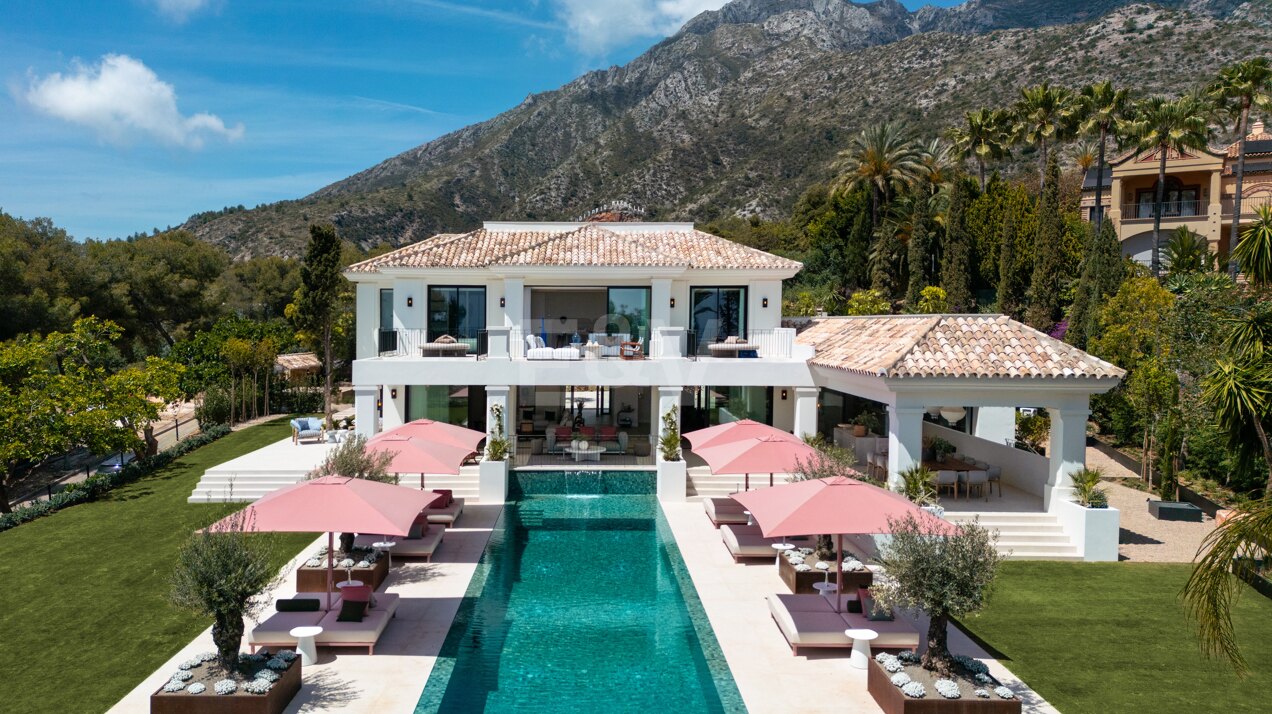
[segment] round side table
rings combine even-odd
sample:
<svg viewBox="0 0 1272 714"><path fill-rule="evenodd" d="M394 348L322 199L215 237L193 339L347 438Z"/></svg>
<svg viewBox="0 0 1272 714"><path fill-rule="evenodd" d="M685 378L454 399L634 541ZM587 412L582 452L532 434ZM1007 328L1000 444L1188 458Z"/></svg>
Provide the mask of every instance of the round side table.
<svg viewBox="0 0 1272 714"><path fill-rule="evenodd" d="M774 543L771 547L776 551L775 566L779 568L782 555L787 551L794 549L795 546L789 543Z"/></svg>
<svg viewBox="0 0 1272 714"><path fill-rule="evenodd" d="M393 541L382 541L373 543L372 547L385 552L387 554L388 562L388 566L392 568L392 562L391 558L392 548L396 546L397 543Z"/></svg>
<svg viewBox="0 0 1272 714"><path fill-rule="evenodd" d="M339 592L343 592L343 589L347 587L360 587L364 584L362 581L354 579L355 580L347 580L336 583L335 586Z"/></svg>
<svg viewBox="0 0 1272 714"><path fill-rule="evenodd" d="M323 632L323 628L319 626L302 626L291 629L289 634L297 640L296 648L301 657L302 666L311 666L316 663L317 655L315 637Z"/></svg>
<svg viewBox="0 0 1272 714"><path fill-rule="evenodd" d="M871 629L847 629L844 634L852 640L852 650L849 663L852 667L859 669L867 669L871 653L870 642L878 637L878 633Z"/></svg>
<svg viewBox="0 0 1272 714"><path fill-rule="evenodd" d="M748 520L746 526L754 526L754 520L751 511L745 510L742 512L747 516Z"/></svg>

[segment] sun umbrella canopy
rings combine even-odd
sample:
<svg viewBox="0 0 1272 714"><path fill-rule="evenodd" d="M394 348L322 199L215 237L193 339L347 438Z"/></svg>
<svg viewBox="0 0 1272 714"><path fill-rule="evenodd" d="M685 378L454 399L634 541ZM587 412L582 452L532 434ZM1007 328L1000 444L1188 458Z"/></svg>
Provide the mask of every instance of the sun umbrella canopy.
<svg viewBox="0 0 1272 714"><path fill-rule="evenodd" d="M366 446L366 453L389 453L394 456L387 469L390 473L449 474L459 474L462 463L475 451L471 448L450 443L430 441L422 438L392 434L382 434L369 441Z"/></svg>
<svg viewBox="0 0 1272 714"><path fill-rule="evenodd" d="M428 419L419 419L407 423L378 435L369 440L370 444L382 439L405 437L420 439L427 442L449 444L465 448L470 452L476 452L480 443L487 436L483 432Z"/></svg>
<svg viewBox="0 0 1272 714"><path fill-rule="evenodd" d="M695 451L708 447L735 441L768 437L796 442L802 442L795 435L777 428L749 419L742 419L687 433L683 436Z"/></svg>
<svg viewBox="0 0 1272 714"><path fill-rule="evenodd" d="M719 443L714 441L710 446L694 449L694 453L704 460L715 474L786 473L799 472L801 462L806 463L816 458L818 451L800 440L791 440L770 436L759 438L750 438Z"/></svg>
<svg viewBox="0 0 1272 714"><path fill-rule="evenodd" d="M891 532L887 520L911 514L931 533L939 535L954 533L955 526L923 510L900 494L847 477L834 477L791 483L735 494L731 497L749 510L765 537L779 537L828 534L885 534Z"/></svg>
<svg viewBox="0 0 1272 714"><path fill-rule="evenodd" d="M338 531L404 536L409 533L412 523L422 510L430 506L441 495L435 492L417 490L389 484L340 476L328 476L285 487L267 495L241 511L213 524L211 531L309 532L314 533Z"/></svg>

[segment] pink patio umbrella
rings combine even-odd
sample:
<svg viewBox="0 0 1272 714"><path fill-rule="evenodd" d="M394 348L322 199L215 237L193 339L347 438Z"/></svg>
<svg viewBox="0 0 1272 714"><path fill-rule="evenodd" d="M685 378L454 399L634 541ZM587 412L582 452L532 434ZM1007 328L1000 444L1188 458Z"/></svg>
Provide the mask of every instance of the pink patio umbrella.
<svg viewBox="0 0 1272 714"><path fill-rule="evenodd" d="M447 443L467 448L471 452L477 451L480 444L486 437L486 433L464 427L428 419L418 419L384 432L369 440L373 442L378 439L392 437L410 437L437 443Z"/></svg>
<svg viewBox="0 0 1272 714"><path fill-rule="evenodd" d="M442 495L431 491L420 491L374 481L337 476L328 476L295 484L270 493L244 509L209 526L209 530L215 532L234 531L328 533L327 606L331 604L330 592L333 580L334 532L369 533L402 536L408 535L413 522L423 509L430 507Z"/></svg>
<svg viewBox="0 0 1272 714"><path fill-rule="evenodd" d="M791 433L750 419L743 419L690 432L683 435L695 451L705 448L739 440L769 437L797 442L803 441Z"/></svg>
<svg viewBox="0 0 1272 714"><path fill-rule="evenodd" d="M424 488L424 473L459 474L462 463L478 450L481 441L487 437L485 433L428 419L413 421L375 436L367 442L367 453L385 452L395 454L388 470L394 473L421 473L421 488Z"/></svg>
<svg viewBox="0 0 1272 714"><path fill-rule="evenodd" d="M828 534L836 534L837 583L842 583L842 535L885 534L890 533L889 518L897 519L911 513L930 534L947 535L956 533L956 526L923 510L900 494L847 477L832 477L790 483L731 496L749 511L754 521L759 524L764 537L781 537ZM836 589L836 611L840 606L840 591Z"/></svg>
<svg viewBox="0 0 1272 714"><path fill-rule="evenodd" d="M774 473L793 473L798 471L801 463L807 463L817 457L816 449L793 437L789 439L771 435L756 438L748 438L722 442L712 441L708 447L694 449L694 453L704 460L715 474L745 474L745 488L749 491L749 473L769 473L771 487Z"/></svg>

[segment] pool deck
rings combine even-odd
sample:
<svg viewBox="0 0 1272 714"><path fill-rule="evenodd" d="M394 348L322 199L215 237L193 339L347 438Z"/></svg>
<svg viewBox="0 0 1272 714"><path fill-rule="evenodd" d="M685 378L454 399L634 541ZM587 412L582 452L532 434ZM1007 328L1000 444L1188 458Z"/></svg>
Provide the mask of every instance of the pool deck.
<svg viewBox="0 0 1272 714"><path fill-rule="evenodd" d="M285 711L291 713L337 712L351 714L413 713L501 509L501 505L467 505L458 528L448 529L433 561L395 561L384 589L403 596L396 615L377 643L373 657L353 648L320 648L317 665L303 669L303 688ZM196 653L213 650L210 627L141 683L108 712L112 714L133 714L149 711L149 698L177 669L178 664ZM298 558L283 568L283 580L268 600L294 595L294 571L300 562ZM301 552L308 554L327 541L325 534ZM260 617L273 613L271 606ZM245 633L254 625L249 621Z"/></svg>
<svg viewBox="0 0 1272 714"><path fill-rule="evenodd" d="M867 690L865 671L848 666L848 650L810 650L796 657L769 614L766 596L788 590L777 574L773 560L735 564L706 515L698 498L661 504L705 610L749 712L754 713L880 712ZM949 634L951 652L971 655L986 662L993 675L1023 698L1025 713L1050 714L1059 713L966 636L959 628L951 627ZM926 620L914 623L922 636L921 649L926 643Z"/></svg>

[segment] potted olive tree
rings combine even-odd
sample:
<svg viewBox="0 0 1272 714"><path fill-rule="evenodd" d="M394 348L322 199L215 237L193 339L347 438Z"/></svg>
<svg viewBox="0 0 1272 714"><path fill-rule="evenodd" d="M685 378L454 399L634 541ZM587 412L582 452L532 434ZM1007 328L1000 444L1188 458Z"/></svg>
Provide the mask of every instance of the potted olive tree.
<svg viewBox="0 0 1272 714"><path fill-rule="evenodd" d="M854 437L863 437L871 433L877 433L881 426L877 415L869 410L864 410L854 418L852 422L854 426L853 433Z"/></svg>

